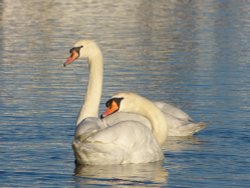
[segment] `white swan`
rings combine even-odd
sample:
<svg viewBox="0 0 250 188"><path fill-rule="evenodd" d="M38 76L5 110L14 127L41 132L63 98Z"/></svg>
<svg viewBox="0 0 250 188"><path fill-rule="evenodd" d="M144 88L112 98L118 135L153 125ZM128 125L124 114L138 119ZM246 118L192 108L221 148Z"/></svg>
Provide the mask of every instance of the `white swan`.
<svg viewBox="0 0 250 188"><path fill-rule="evenodd" d="M149 120L150 124L150 128L154 135L160 145L163 145L167 136L168 129L169 125L165 116L163 113L154 103L147 99L141 96L134 93L128 92L122 92L124 93L119 93L115 95L109 100L106 103L106 107L107 107L106 111L102 114L102 117L106 117L117 112L135 113L136 114L141 115ZM133 126L136 126L142 123L136 121L135 122ZM124 123L128 126L130 125L130 121L124 121Z"/></svg>
<svg viewBox="0 0 250 188"><path fill-rule="evenodd" d="M91 117L83 120L78 126L76 130L75 137L72 144L77 164L101 165L114 164L141 163L146 163L151 162L158 161L163 159L163 154L159 144L152 133L150 129L139 122L131 121L121 122L112 126L104 127L102 123L98 118L91 118Z"/></svg>
<svg viewBox="0 0 250 188"><path fill-rule="evenodd" d="M87 58L89 65L89 81L86 95L85 96L85 102L81 109L77 119L77 125L84 119L87 117L98 117L98 113L102 90L103 70L103 59L102 54L98 46L94 41L86 40L79 40L70 51L71 55L64 64L65 66L71 63L78 58ZM157 107L164 113L169 123L168 132L167 136L190 136L201 130L205 128L206 124L202 122L198 123L193 122L190 116L183 111L169 104L161 102L154 102ZM125 121L130 120L139 121L144 124L150 127L150 122L145 118L136 114L128 113L117 113L114 115L109 116L103 120L103 123L110 126L118 123L121 121Z"/></svg>
<svg viewBox="0 0 250 188"><path fill-rule="evenodd" d="M80 41L75 44L75 47L70 50L71 55L64 64L65 67L79 57L84 57L88 59L90 73L87 91L85 98L84 104L81 109L77 121L77 127L75 133L75 137L72 144L77 164L89 164L93 165L114 164L139 163L144 163L162 160L163 158L163 154L157 141L149 128L138 122L136 122L136 127L134 121L130 121L129 125L125 122L121 122L107 127L105 123L98 118L98 108L99 106L102 88L102 73L103 71L102 54L98 46L92 41Z"/></svg>

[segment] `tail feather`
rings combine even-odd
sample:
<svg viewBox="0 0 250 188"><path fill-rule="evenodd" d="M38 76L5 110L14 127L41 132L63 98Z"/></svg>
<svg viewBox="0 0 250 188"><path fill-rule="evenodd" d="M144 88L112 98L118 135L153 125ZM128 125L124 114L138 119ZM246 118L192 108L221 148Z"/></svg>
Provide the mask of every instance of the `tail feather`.
<svg viewBox="0 0 250 188"><path fill-rule="evenodd" d="M189 123L189 124L182 127L185 129L187 130L183 132L186 132L187 134L187 136L191 136L202 130L206 127L206 123L202 122L196 123L191 122L193 123Z"/></svg>
<svg viewBox="0 0 250 188"><path fill-rule="evenodd" d="M190 122L177 126L170 127L168 136L191 136L195 134L200 131L206 127L206 123L202 122L197 123L191 122Z"/></svg>

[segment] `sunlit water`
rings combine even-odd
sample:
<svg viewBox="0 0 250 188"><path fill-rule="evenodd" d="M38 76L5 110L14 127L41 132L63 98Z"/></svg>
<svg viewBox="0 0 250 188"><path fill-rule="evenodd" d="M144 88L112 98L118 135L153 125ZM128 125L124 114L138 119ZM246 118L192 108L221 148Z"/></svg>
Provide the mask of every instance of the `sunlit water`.
<svg viewBox="0 0 250 188"><path fill-rule="evenodd" d="M101 186L132 187L248 187L250 183L250 36L250 4L246 1L95 1L56 1L11 0L0 2L0 74L0 119L0 187L96 187ZM88 69L85 61L79 61L64 69L62 65L73 43L80 38L95 39L101 47L104 55L105 63L104 89L100 111L104 111L104 103L114 92L123 90L136 92L153 100L169 101L187 112L197 121L206 121L209 127L192 138L170 138L163 147L165 158L163 162L138 165L90 166L81 166L75 169L74 158L71 147L74 132L76 116L81 105L87 82Z"/></svg>

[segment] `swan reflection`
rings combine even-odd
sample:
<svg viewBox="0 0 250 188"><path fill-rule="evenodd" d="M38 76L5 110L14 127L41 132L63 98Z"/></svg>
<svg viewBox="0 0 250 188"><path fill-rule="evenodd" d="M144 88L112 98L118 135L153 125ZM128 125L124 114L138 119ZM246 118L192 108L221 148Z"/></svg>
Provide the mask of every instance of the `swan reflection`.
<svg viewBox="0 0 250 188"><path fill-rule="evenodd" d="M82 165L76 166L75 171L75 176L81 178L76 178L76 180L79 184L83 186L100 184L122 186L132 186L134 187L139 186L143 186L147 185L148 186L161 187L167 184L168 173L166 169L162 165L162 161L157 162L142 164L137 164L115 165Z"/></svg>

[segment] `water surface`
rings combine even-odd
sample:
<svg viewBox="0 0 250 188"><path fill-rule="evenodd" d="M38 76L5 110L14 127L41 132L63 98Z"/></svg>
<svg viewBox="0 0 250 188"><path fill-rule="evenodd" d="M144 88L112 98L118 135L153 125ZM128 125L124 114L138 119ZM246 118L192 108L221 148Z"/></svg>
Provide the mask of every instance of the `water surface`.
<svg viewBox="0 0 250 188"><path fill-rule="evenodd" d="M140 1L39 1L0 1L0 64L0 85L1 89L0 98L0 152L0 187L99 187L103 186L128 187L248 187L250 183L250 98L250 60L250 4L246 1ZM136 92L150 99L167 101L181 108L191 115L195 121L206 121L209 125L204 131L191 138L169 138L164 146L165 161L141 165L89 166L75 167L71 144L74 135L75 121L86 88L88 72L86 61L80 60L64 69L62 65L68 55L68 51L75 41L82 38L93 39L99 44L104 54L105 66L104 88L100 111L104 111L104 103L113 93L124 90Z"/></svg>

